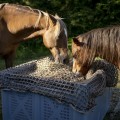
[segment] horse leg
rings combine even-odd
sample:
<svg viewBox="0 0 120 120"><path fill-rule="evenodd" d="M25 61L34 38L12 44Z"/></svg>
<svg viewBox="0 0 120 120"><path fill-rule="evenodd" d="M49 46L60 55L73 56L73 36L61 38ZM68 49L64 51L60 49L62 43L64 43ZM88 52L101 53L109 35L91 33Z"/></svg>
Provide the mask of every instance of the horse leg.
<svg viewBox="0 0 120 120"><path fill-rule="evenodd" d="M69 62L68 50L63 48L60 48L60 52L61 62L66 64L70 63Z"/></svg>
<svg viewBox="0 0 120 120"><path fill-rule="evenodd" d="M56 63L60 63L61 61L59 51L55 46L54 48L50 49L51 52L53 56Z"/></svg>
<svg viewBox="0 0 120 120"><path fill-rule="evenodd" d="M5 61L6 68L8 68L13 66L13 62L15 57L15 51L13 51L9 53L3 56L3 57Z"/></svg>

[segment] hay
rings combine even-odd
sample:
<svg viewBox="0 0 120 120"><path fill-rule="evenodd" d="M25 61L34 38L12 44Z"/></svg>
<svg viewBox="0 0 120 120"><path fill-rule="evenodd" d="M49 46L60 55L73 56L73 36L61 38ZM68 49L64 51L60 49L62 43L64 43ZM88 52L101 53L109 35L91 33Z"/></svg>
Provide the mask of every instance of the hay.
<svg viewBox="0 0 120 120"><path fill-rule="evenodd" d="M59 101L67 103L74 107L74 109L75 109L83 113L95 106L95 100L97 96L101 95L104 91L106 87L107 75L111 75L113 79L115 76L113 66L112 66L105 62L101 61L102 65L102 66L106 66L107 65L106 69L101 69L105 67L99 67L98 68L97 62L91 67L92 73L89 79L85 79L85 77L81 77L74 74L71 70L71 66L69 66L62 64L57 64L52 61L50 57L45 57L45 58L33 61L19 65L15 67L4 70L0 72L0 85L1 89L13 90L16 91L23 92L27 91L47 96L51 97L58 100Z"/></svg>

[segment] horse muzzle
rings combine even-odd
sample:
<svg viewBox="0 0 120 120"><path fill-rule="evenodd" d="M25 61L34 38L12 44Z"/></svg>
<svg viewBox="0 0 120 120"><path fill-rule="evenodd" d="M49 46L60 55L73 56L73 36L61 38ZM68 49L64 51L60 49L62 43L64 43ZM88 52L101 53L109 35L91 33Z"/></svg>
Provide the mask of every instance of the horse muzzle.
<svg viewBox="0 0 120 120"><path fill-rule="evenodd" d="M76 75L74 76L83 77L83 74L80 72L76 70L72 69L72 72Z"/></svg>
<svg viewBox="0 0 120 120"><path fill-rule="evenodd" d="M55 62L58 63L68 64L69 62L69 57L66 57L60 56L55 58Z"/></svg>

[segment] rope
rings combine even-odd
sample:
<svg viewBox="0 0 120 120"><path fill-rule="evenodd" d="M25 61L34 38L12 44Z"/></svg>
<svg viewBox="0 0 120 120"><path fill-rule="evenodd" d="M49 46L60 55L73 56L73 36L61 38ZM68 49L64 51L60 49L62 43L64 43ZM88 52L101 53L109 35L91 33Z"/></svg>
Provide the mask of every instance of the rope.
<svg viewBox="0 0 120 120"><path fill-rule="evenodd" d="M35 29L39 24L40 19L41 17L41 13L39 9L38 11L39 15L34 27Z"/></svg>

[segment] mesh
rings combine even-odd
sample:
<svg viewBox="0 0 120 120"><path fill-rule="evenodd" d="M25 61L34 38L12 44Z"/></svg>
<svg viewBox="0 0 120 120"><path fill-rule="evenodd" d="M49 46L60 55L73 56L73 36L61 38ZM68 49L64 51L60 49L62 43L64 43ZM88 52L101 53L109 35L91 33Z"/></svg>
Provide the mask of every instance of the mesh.
<svg viewBox="0 0 120 120"><path fill-rule="evenodd" d="M35 93L37 93L51 97L59 101L59 102L66 103L70 104L73 108L83 113L89 110L93 107L95 106L95 98L103 93L105 89L106 85L107 75L103 69L98 69L97 71L97 67L94 67L90 70L92 70L92 74L90 78L89 79L85 79L85 77L81 77L77 76L71 72L71 66L69 66L61 64L57 64L52 61L50 57L45 57L45 58L38 60L33 61L11 68L4 70L0 72L0 87L3 89L13 90L21 92L29 91ZM101 66L106 65L106 62L105 62L100 61L102 62ZM114 70L116 69L111 69L113 70L106 71L109 72ZM112 67L107 64L108 68ZM97 61L96 63L92 66L96 66Z"/></svg>
<svg viewBox="0 0 120 120"><path fill-rule="evenodd" d="M91 74L95 73L97 70L103 70L105 72L106 78L106 86L108 87L112 87L116 86L116 85L118 81L118 72L117 68L113 65L109 63L104 60L96 60L91 67L92 68L88 71L88 75L89 77L89 73L91 78Z"/></svg>

